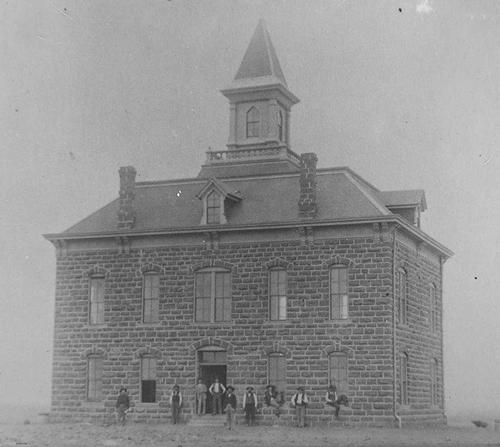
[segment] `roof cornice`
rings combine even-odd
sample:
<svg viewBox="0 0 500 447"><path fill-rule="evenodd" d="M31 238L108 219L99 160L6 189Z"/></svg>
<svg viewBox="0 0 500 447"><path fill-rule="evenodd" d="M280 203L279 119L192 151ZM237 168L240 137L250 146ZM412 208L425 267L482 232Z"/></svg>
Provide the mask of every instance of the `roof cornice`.
<svg viewBox="0 0 500 447"><path fill-rule="evenodd" d="M63 240L81 240L110 238L121 237L132 237L204 233L212 231L221 232L227 232L247 230L266 230L294 228L307 226L312 227L338 226L353 225L362 225L374 223L394 223L405 230L410 234L434 249L442 256L446 258L453 256L453 252L419 229L407 222L401 217L397 215L388 215L363 218L335 219L327 219L310 221L305 219L285 222L280 222L253 224L233 225L229 224L196 226L189 227L162 228L147 230L130 230L126 231L122 230L118 231L73 234L61 233L55 233L43 234L44 238L52 242Z"/></svg>

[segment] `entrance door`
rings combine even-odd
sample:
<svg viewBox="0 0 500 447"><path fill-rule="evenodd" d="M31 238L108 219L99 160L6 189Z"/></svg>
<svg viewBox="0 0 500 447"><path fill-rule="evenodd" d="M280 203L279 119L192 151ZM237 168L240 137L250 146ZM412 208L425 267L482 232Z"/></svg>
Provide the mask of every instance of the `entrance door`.
<svg viewBox="0 0 500 447"><path fill-rule="evenodd" d="M212 350L219 348L213 347L198 351L198 363L199 367L198 374L198 379L202 379L208 389L214 383L216 376L219 380L225 387L227 378L226 352L221 350ZM211 413L213 408L212 396L208 392L207 399L207 413Z"/></svg>

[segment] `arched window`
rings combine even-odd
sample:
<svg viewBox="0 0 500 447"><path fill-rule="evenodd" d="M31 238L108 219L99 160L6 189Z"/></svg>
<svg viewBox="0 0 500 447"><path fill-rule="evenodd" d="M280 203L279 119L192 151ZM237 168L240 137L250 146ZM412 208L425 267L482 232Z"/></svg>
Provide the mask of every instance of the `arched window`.
<svg viewBox="0 0 500 447"><path fill-rule="evenodd" d="M269 367L268 376L268 384L275 386L276 391L281 392L285 392L287 383L286 372L286 356L282 353L279 352L269 353L268 362Z"/></svg>
<svg viewBox="0 0 500 447"><path fill-rule="evenodd" d="M246 118L246 138L255 137L260 137L260 113L256 107L252 107L247 111Z"/></svg>
<svg viewBox="0 0 500 447"><path fill-rule="evenodd" d="M434 357L430 362L430 400L431 406L439 406L438 389L438 362Z"/></svg>
<svg viewBox="0 0 500 447"><path fill-rule="evenodd" d="M143 276L143 323L152 323L159 322L159 275L155 272L146 272Z"/></svg>
<svg viewBox="0 0 500 447"><path fill-rule="evenodd" d="M105 279L104 275L92 275L89 280L89 324L104 324L104 301Z"/></svg>
<svg viewBox="0 0 500 447"><path fill-rule="evenodd" d="M92 355L87 358L87 401L98 401L102 400L103 396L103 386L102 382L103 374L103 360L101 356Z"/></svg>
<svg viewBox="0 0 500 447"><path fill-rule="evenodd" d="M398 304L398 322L401 324L406 324L407 322L407 274L405 270L401 268L397 273L397 282Z"/></svg>
<svg viewBox="0 0 500 447"><path fill-rule="evenodd" d="M408 357L407 353L401 353L400 358L400 392L399 401L401 405L408 405L409 400L408 395Z"/></svg>
<svg viewBox="0 0 500 447"><path fill-rule="evenodd" d="M331 352L329 355L329 381L330 385L335 385L337 388L337 394L349 394L348 379L348 361L347 354L343 352Z"/></svg>
<svg viewBox="0 0 500 447"><path fill-rule="evenodd" d="M269 292L270 314L270 320L285 320L287 316L287 274L285 268L274 268L269 271Z"/></svg>
<svg viewBox="0 0 500 447"><path fill-rule="evenodd" d="M157 360L156 358L150 355L143 355L140 360L141 360L140 366L141 368L140 372L141 378L141 402L146 403L152 403L156 402L156 388L157 374L156 370Z"/></svg>
<svg viewBox="0 0 500 447"><path fill-rule="evenodd" d="M429 288L429 322L430 328L432 332L436 332L437 330L437 301L436 286L432 283Z"/></svg>
<svg viewBox="0 0 500 447"><path fill-rule="evenodd" d="M283 114L281 110L278 113L278 135L279 141L284 141L284 129Z"/></svg>
<svg viewBox="0 0 500 447"><path fill-rule="evenodd" d="M210 268L200 270L195 273L195 321L202 322L208 322L229 321L231 318L231 273L225 269L219 268Z"/></svg>
<svg viewBox="0 0 500 447"><path fill-rule="evenodd" d="M221 202L220 195L217 191L213 191L208 194L206 201L207 207L206 212L207 220L207 224L216 224L220 223L221 213Z"/></svg>
<svg viewBox="0 0 500 447"><path fill-rule="evenodd" d="M330 267L330 311L332 319L344 319L348 318L348 270L346 266L342 265L334 265Z"/></svg>

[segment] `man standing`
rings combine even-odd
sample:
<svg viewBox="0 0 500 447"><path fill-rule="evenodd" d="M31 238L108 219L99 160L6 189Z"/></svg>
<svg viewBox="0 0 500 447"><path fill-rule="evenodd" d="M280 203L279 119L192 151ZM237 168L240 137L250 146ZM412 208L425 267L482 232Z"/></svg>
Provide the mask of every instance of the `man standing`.
<svg viewBox="0 0 500 447"><path fill-rule="evenodd" d="M172 423L175 424L179 421L180 409L182 405L182 396L178 385L174 385L174 386L171 393L170 400L171 409L172 415Z"/></svg>
<svg viewBox="0 0 500 447"><path fill-rule="evenodd" d="M225 391L224 385L220 383L217 376L214 383L210 386L209 391L213 398L212 414L213 416L217 414L222 413L222 398Z"/></svg>
<svg viewBox="0 0 500 447"><path fill-rule="evenodd" d="M206 410L206 408L207 386L204 384L202 379L200 378L198 381L195 392L197 401L197 415L201 415L205 414Z"/></svg>
<svg viewBox="0 0 500 447"><path fill-rule="evenodd" d="M257 397L254 391L254 387L248 386L246 392L243 398L243 406L245 410L245 414L247 425L251 426L255 425L255 416L257 404Z"/></svg>
<svg viewBox="0 0 500 447"><path fill-rule="evenodd" d="M234 389L231 385L227 387L226 401L226 405L225 409L227 416L227 421L228 429L231 430L234 424L234 417L236 409L237 403L236 395L234 393Z"/></svg>
<svg viewBox="0 0 500 447"><path fill-rule="evenodd" d="M295 406L297 421L297 427L303 428L305 425L306 408L308 404L308 398L305 392L303 387L298 387L297 392L293 396L291 402L293 406Z"/></svg>
<svg viewBox="0 0 500 447"><path fill-rule="evenodd" d="M126 415L130 407L129 398L126 387L121 387L118 398L116 404L116 409L117 413L118 421L121 425L125 425L126 419Z"/></svg>

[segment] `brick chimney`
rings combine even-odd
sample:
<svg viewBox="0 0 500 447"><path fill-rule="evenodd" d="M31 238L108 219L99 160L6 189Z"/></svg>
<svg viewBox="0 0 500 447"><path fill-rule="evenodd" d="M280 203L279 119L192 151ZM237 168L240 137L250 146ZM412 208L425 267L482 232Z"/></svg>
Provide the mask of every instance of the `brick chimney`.
<svg viewBox="0 0 500 447"><path fill-rule="evenodd" d="M299 212L299 217L314 218L317 212L316 197L316 167L318 159L316 153L306 153L301 154L300 177L300 183Z"/></svg>
<svg viewBox="0 0 500 447"><path fill-rule="evenodd" d="M118 229L133 229L135 222L135 211L133 205L135 194L135 185L136 171L133 166L126 166L119 169L120 182L119 199L118 221L117 225Z"/></svg>

